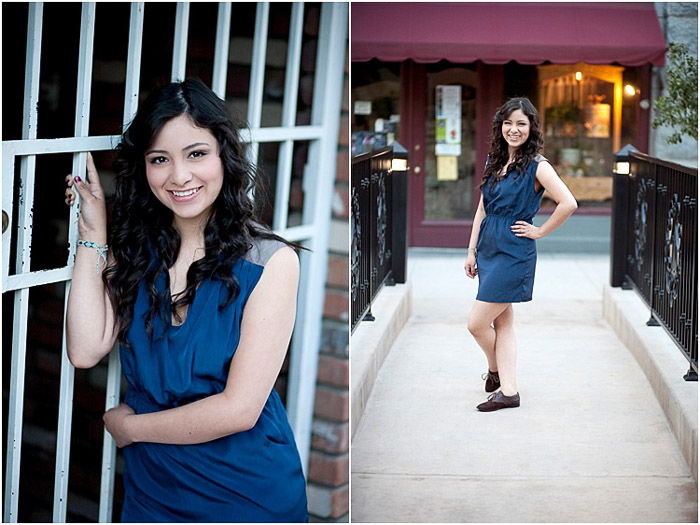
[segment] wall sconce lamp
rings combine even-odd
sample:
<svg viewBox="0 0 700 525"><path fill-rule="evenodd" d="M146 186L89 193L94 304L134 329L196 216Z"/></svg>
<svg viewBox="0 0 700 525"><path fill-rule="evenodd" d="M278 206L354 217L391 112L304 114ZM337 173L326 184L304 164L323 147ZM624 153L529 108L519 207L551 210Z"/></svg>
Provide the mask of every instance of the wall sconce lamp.
<svg viewBox="0 0 700 525"><path fill-rule="evenodd" d="M634 96L638 94L639 90L632 85L627 83L624 87L624 91L625 95L630 96Z"/></svg>

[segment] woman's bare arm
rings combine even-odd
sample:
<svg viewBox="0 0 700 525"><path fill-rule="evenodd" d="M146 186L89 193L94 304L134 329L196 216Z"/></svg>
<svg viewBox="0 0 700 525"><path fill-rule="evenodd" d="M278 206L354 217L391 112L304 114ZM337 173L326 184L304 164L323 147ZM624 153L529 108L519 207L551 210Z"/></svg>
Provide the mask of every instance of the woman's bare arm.
<svg viewBox="0 0 700 525"><path fill-rule="evenodd" d="M111 304L102 280L102 272L106 265L96 249L78 245L74 266L68 302L66 331L68 356L72 364L78 368L89 368L96 365L112 348L116 337L115 318ZM106 213L103 190L91 155L88 153L87 168L89 184L79 178L67 177L66 202L72 205L75 199L70 186L75 186L81 198L81 212L79 222L79 231L80 239L102 245L107 243Z"/></svg>
<svg viewBox="0 0 700 525"><path fill-rule="evenodd" d="M510 227L516 236L537 239L544 237L560 226L574 213L578 206L577 202L568 188L559 177L553 167L547 161L543 161L538 164L536 175L537 180L553 198L557 205L554 211L542 225L538 227L523 221L517 221Z"/></svg>
<svg viewBox="0 0 700 525"><path fill-rule="evenodd" d="M475 213L468 247L468 251L464 266L465 271L468 277L473 278L476 276L476 259L475 252L479 236L481 223L486 216L486 215L483 203L483 195L482 195Z"/></svg>

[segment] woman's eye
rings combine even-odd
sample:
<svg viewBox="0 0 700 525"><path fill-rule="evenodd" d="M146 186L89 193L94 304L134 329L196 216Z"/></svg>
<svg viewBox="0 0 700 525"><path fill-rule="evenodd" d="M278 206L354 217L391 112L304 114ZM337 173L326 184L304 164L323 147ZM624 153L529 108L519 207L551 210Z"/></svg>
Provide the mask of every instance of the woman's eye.
<svg viewBox="0 0 700 525"><path fill-rule="evenodd" d="M190 156L193 158L199 158L207 154L203 151L194 151L190 153Z"/></svg>
<svg viewBox="0 0 700 525"><path fill-rule="evenodd" d="M165 157L161 156L156 156L158 157L151 157L149 160L150 163L155 164L161 164L167 160Z"/></svg>

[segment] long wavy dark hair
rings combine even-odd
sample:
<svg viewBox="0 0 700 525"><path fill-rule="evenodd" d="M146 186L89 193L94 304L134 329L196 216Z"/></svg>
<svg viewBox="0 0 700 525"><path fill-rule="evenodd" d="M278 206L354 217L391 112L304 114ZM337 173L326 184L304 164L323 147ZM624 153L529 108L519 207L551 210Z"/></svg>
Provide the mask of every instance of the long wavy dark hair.
<svg viewBox="0 0 700 525"><path fill-rule="evenodd" d="M497 111L492 122L492 141L480 188L482 188L491 177L490 187L493 188L497 182L506 177L508 172L515 170L516 177L524 173L528 165L543 148L544 142L537 110L528 98L522 97L508 99ZM512 112L519 109L526 115L530 123L530 129L527 141L517 149L513 162L509 166L504 175L500 174L509 159L508 144L503 137L502 128L503 122L510 116Z"/></svg>
<svg viewBox="0 0 700 525"><path fill-rule="evenodd" d="M117 317L119 342L128 345L126 335L133 318L133 308L141 282L145 282L151 305L146 321L147 334L153 337L153 319L160 314L170 324L170 316L181 322L178 310L191 304L199 284L207 279L222 280L228 292L228 299L218 307L223 308L234 300L239 291L239 286L232 272L233 264L250 249L252 239L256 237L275 239L296 247L263 227L255 215L254 204L249 195L258 182L255 168L247 161L245 147L238 135L239 123L233 121L221 99L199 79L189 78L183 82L167 84L149 95L124 133L116 151L116 189L109 235L109 245L115 261L102 273ZM167 121L184 114L188 116L196 126L208 129L216 138L223 169L223 184L204 229L205 256L191 265L187 273L187 285L184 291L171 299L169 292L169 268L174 264L180 249L181 237L173 226L173 213L156 198L147 182L144 154ZM168 285L159 293L155 281L163 275Z"/></svg>

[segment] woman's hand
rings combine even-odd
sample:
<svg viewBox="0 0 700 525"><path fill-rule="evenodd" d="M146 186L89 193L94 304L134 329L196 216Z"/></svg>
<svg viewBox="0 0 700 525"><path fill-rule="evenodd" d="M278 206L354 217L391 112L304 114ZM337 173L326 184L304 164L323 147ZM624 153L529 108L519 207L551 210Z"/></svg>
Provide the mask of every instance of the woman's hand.
<svg viewBox="0 0 700 525"><path fill-rule="evenodd" d="M476 259L474 251L470 250L467 255L465 260L464 267L466 275L470 278L475 278L477 274Z"/></svg>
<svg viewBox="0 0 700 525"><path fill-rule="evenodd" d="M131 407L124 403L120 403L117 407L112 408L103 415L103 419L106 429L112 436L116 442L117 447L121 448L130 445L134 440L127 434L126 424L129 417L134 415L135 413Z"/></svg>
<svg viewBox="0 0 700 525"><path fill-rule="evenodd" d="M67 188L65 192L65 203L72 206L75 201L75 195L73 188L77 191L81 198L81 209L79 221L79 230L81 238L94 242L101 243L106 243L106 210L104 192L91 153L88 152L86 165L89 183L82 180L80 176L66 175Z"/></svg>
<svg viewBox="0 0 700 525"><path fill-rule="evenodd" d="M513 233L518 237L525 237L531 239L538 239L544 236L541 233L540 228L529 223L525 221L516 221L510 228Z"/></svg>

